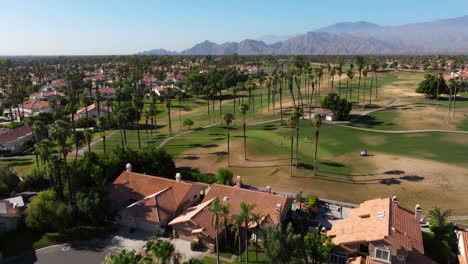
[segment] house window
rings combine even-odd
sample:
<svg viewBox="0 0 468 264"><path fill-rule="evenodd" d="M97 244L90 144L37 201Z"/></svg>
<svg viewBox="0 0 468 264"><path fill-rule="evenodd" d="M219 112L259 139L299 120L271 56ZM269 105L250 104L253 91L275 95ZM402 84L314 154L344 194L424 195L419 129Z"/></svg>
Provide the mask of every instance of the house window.
<svg viewBox="0 0 468 264"><path fill-rule="evenodd" d="M331 253L333 254L330 254L329 261L330 264L346 264L347 262L347 257L344 255L335 253Z"/></svg>
<svg viewBox="0 0 468 264"><path fill-rule="evenodd" d="M399 261L404 261L404 256L402 255L398 255L397 257Z"/></svg>
<svg viewBox="0 0 468 264"><path fill-rule="evenodd" d="M368 244L360 244L359 247L359 253L363 254L364 255L369 255L369 248Z"/></svg>
<svg viewBox="0 0 468 264"><path fill-rule="evenodd" d="M375 258L388 262L390 262L390 251L388 250L377 248L376 247L375 254Z"/></svg>

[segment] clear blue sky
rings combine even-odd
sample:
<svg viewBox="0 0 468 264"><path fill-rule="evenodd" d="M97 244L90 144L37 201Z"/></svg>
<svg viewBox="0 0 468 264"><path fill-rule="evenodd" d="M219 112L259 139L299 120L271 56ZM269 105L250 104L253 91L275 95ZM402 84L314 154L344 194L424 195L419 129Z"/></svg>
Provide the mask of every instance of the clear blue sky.
<svg viewBox="0 0 468 264"><path fill-rule="evenodd" d="M351 21L367 21L383 25L395 25L468 15L466 0L447 0L443 1L427 0L336 0L332 1L300 0L281 1L265 0L93 0L0 0L0 55L41 55L130 54L149 49L162 48L180 51L206 39L216 42L235 41L267 35L293 35L309 31L338 22Z"/></svg>

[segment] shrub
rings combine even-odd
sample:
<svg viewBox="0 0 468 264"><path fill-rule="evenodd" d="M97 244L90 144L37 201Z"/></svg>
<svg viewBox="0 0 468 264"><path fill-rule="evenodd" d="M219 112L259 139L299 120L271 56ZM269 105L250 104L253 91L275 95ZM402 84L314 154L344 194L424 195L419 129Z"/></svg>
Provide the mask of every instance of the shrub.
<svg viewBox="0 0 468 264"><path fill-rule="evenodd" d="M61 201L60 200L57 193L54 190L50 189L40 192L31 202L25 212L26 216L26 222L27 226L33 229L44 232L45 231L61 231L72 225L72 215L70 206Z"/></svg>
<svg viewBox="0 0 468 264"><path fill-rule="evenodd" d="M198 249L198 243L196 241L192 241L190 244L190 249L193 251L197 251Z"/></svg>
<svg viewBox="0 0 468 264"><path fill-rule="evenodd" d="M218 169L215 176L216 180L216 183L221 184L227 185L231 185L233 176L233 173L229 170L225 168L218 168Z"/></svg>
<svg viewBox="0 0 468 264"><path fill-rule="evenodd" d="M329 93L322 101L321 103L321 107L330 110L335 114L337 115L339 120L344 120L342 119L348 118L347 117L351 111L352 107L352 104L347 101L346 99L342 98L336 93Z"/></svg>
<svg viewBox="0 0 468 264"><path fill-rule="evenodd" d="M9 196L12 192L16 191L17 188L19 184L19 178L11 171L9 167L5 166L0 166L0 197L4 197Z"/></svg>

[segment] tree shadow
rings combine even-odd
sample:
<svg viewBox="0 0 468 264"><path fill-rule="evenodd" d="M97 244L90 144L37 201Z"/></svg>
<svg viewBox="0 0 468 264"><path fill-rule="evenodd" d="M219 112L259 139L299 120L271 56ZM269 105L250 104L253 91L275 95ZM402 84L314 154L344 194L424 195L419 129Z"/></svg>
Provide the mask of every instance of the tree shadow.
<svg viewBox="0 0 468 264"><path fill-rule="evenodd" d="M200 158L198 156L190 155L185 157L181 158L183 159L188 160L197 160Z"/></svg>
<svg viewBox="0 0 468 264"><path fill-rule="evenodd" d="M409 175L411 176L406 176L400 177L400 179L412 182L419 182L424 180L425 178L425 177L414 175Z"/></svg>
<svg viewBox="0 0 468 264"><path fill-rule="evenodd" d="M405 171L397 170L388 170L390 171L386 171L382 174L391 175L400 175L404 173L405 173Z"/></svg>
<svg viewBox="0 0 468 264"><path fill-rule="evenodd" d="M340 163L328 161L323 161L318 163L329 166L334 167L340 168L345 167L345 165Z"/></svg>
<svg viewBox="0 0 468 264"><path fill-rule="evenodd" d="M392 185L400 185L401 183L401 181L397 179L393 178L385 178L387 179L382 179L378 182L381 184L389 186Z"/></svg>
<svg viewBox="0 0 468 264"><path fill-rule="evenodd" d="M213 155L220 156L227 155L227 152L225 151L220 151L211 153L209 153Z"/></svg>
<svg viewBox="0 0 468 264"><path fill-rule="evenodd" d="M363 116L359 116L361 117L352 118L353 122L354 123L348 124L351 126L355 125L359 125L369 128L380 125L384 124L384 122L380 121L378 121L375 117L367 115Z"/></svg>
<svg viewBox="0 0 468 264"><path fill-rule="evenodd" d="M205 148L212 148L220 146L217 144L203 144L205 145L201 145L200 147Z"/></svg>

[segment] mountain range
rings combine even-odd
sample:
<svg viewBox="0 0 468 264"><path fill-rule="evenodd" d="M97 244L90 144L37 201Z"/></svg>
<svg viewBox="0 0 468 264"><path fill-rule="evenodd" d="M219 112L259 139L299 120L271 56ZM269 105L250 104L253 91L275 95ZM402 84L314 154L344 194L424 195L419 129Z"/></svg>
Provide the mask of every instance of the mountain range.
<svg viewBox="0 0 468 264"><path fill-rule="evenodd" d="M229 42L218 44L207 40L181 52L170 51L163 49L159 49L142 52L138 54L169 55L228 55L236 53L240 55L286 55L301 54L320 55L375 54L455 54L468 53L468 16L418 23L414 23L397 26L382 26L365 21L353 22L341 22L303 34L292 36L280 36L266 35L255 40L251 39L246 39L239 42Z"/></svg>

